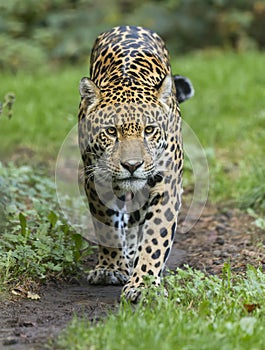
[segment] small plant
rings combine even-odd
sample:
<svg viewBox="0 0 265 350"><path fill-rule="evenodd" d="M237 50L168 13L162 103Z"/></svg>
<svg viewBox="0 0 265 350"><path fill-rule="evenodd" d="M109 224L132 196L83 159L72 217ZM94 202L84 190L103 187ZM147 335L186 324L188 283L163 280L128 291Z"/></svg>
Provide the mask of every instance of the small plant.
<svg viewBox="0 0 265 350"><path fill-rule="evenodd" d="M14 93L10 92L6 94L4 98L4 103L0 102L0 117L5 111L5 113L9 119L12 117L13 113L13 108L12 110L16 98Z"/></svg>
<svg viewBox="0 0 265 350"><path fill-rule="evenodd" d="M1 230L0 239L0 284L5 285L10 283L14 284L29 279L37 281L46 279L52 277L56 277L76 272L81 266L80 262L82 257L80 252L84 247L84 242L81 236L72 230L65 220L58 214L58 210L55 190L53 182L41 173L37 174L31 167L25 166L17 168L13 165L6 167L0 165L0 207L1 211L0 226Z"/></svg>
<svg viewBox="0 0 265 350"><path fill-rule="evenodd" d="M244 180L245 187L240 199L240 206L242 209L246 209L250 208L258 213L264 213L265 209L265 185L264 181L265 175L265 166L263 161L258 161L251 163L251 167L245 170L245 174L242 177L243 182Z"/></svg>

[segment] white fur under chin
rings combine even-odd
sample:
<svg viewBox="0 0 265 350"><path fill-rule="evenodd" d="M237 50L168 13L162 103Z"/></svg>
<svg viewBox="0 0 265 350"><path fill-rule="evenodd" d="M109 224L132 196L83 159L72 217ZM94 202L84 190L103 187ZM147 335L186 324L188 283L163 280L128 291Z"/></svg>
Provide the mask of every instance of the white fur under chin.
<svg viewBox="0 0 265 350"><path fill-rule="evenodd" d="M120 180L118 183L119 188L123 191L126 192L130 191L134 193L142 189L146 184L147 180L145 179L128 179L124 180Z"/></svg>

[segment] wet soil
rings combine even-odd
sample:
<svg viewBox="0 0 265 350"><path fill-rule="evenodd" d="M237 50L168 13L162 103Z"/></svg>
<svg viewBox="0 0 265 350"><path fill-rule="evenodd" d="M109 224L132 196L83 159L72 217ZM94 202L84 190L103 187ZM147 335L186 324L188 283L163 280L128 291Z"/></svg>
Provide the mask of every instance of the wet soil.
<svg viewBox="0 0 265 350"><path fill-rule="evenodd" d="M38 292L40 300L32 300L18 296L11 295L0 302L0 349L17 350L31 350L56 349L53 340L67 325L74 315L83 316L92 321L96 321L103 317L110 312L114 312L118 304L121 287L107 286L89 286L84 277L83 279L74 279L70 282L62 282L54 281L42 286ZM265 232L257 228L253 223L253 218L237 210L226 210L207 205L197 224L187 233L182 233L184 213L180 217L180 229L176 236L171 255L168 261L168 268L174 270L178 267L182 268L186 265L202 270L209 274L221 274L224 263L229 262L233 271L237 273L244 273L248 264L259 266L265 271L265 258L264 254ZM96 258L92 256L88 263L92 265Z"/></svg>

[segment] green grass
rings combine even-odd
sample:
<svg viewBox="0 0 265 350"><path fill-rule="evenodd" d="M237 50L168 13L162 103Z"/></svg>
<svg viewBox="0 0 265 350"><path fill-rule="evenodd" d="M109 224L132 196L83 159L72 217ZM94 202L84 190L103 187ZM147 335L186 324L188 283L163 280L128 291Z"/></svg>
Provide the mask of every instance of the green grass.
<svg viewBox="0 0 265 350"><path fill-rule="evenodd" d="M210 169L210 199L217 201L233 201L233 205L246 208L251 207L262 213L265 209L265 188L264 184L265 172L264 156L265 152L265 97L264 54L253 52L238 54L227 52L223 53L212 51L195 54L191 57L176 60L173 65L174 71L191 77L195 90L195 97L182 105L183 120L194 130L207 154Z"/></svg>
<svg viewBox="0 0 265 350"><path fill-rule="evenodd" d="M264 349L265 337L265 297L264 293L265 283L265 275L258 270L249 267L246 277L232 277L230 269L227 265L224 269L222 278L212 276L208 277L201 272L190 270L178 270L178 275L166 277L169 294L169 298L158 297L155 291L149 289L147 294L135 308L125 302L120 305L116 314L112 314L105 320L93 325L86 321L75 318L61 337L58 345L60 349L83 350L91 349L96 350L114 350L118 349L135 350L144 350L148 349L161 350L170 350L174 349L183 350L225 350ZM252 313L247 310L253 308Z"/></svg>
<svg viewBox="0 0 265 350"><path fill-rule="evenodd" d="M3 117L0 119L1 125L1 144L0 157L5 158L13 153L20 147L28 147L38 154L36 159L43 160L48 156L54 160L65 137L77 120L78 107L79 99L78 86L80 78L85 75L88 69L79 70L75 68L66 67L61 71L41 71L30 74L27 72L19 72L15 75L2 73L1 80L5 84L1 84L0 91L0 99L2 100L7 92L13 92L16 96L16 100L13 109L13 117L9 120Z"/></svg>
<svg viewBox="0 0 265 350"><path fill-rule="evenodd" d="M210 199L216 201L223 201L232 200L234 205L246 207L250 206L257 210L264 209L265 188L259 181L264 178L265 170L264 156L265 152L265 89L264 64L265 54L254 52L238 54L229 52L207 51L172 60L173 71L190 77L195 87L195 97L181 106L184 121L194 130L206 152L210 168ZM1 116L1 139L0 158L7 159L20 148L28 147L35 152L34 160L43 161L51 160L52 164L67 134L76 123L79 99L78 88L79 79L88 73L88 67L65 67L59 71L40 71L35 73L21 72L15 75L2 73L1 80L5 83L0 85L0 96L2 100L7 92L14 92L16 96L12 120ZM189 170L187 170L184 178L190 182Z"/></svg>

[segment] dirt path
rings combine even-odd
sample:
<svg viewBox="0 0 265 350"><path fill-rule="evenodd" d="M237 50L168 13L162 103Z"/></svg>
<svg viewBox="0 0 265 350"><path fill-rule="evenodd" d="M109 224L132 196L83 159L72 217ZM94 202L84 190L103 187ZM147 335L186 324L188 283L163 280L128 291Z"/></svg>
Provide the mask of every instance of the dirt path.
<svg viewBox="0 0 265 350"><path fill-rule="evenodd" d="M104 316L109 311L114 311L118 303L121 287L103 286L89 286L85 280L74 281L70 283L50 283L42 287L39 293L41 298L35 301L18 297L11 297L4 301L0 301L0 349L17 350L41 350L49 348L49 342L61 332L72 318L74 314L84 316L95 321ZM230 262L233 271L240 273L245 271L248 263L257 266L261 266L265 270L264 246L265 242L265 232L256 228L253 224L252 218L235 210L223 211L208 205L197 224L187 233L177 233L171 256L168 262L168 267L174 270L187 264L195 268L203 270L211 274L220 274L225 262Z"/></svg>
<svg viewBox="0 0 265 350"><path fill-rule="evenodd" d="M74 314L77 315L84 315L90 320L95 321L104 316L107 312L115 309L121 289L121 287L99 286L90 286L84 281L79 284L73 283L58 284L52 283L43 287L40 293L41 299L36 301L25 299L7 301L0 303L1 308L0 333L0 338L2 341L2 348L0 342L0 349L14 349L18 350L45 349L49 346L49 338L56 337L72 318Z"/></svg>

